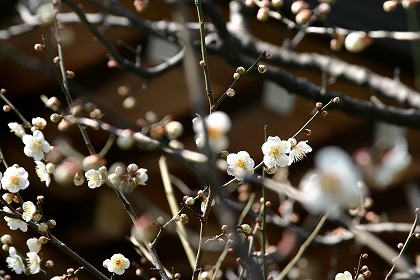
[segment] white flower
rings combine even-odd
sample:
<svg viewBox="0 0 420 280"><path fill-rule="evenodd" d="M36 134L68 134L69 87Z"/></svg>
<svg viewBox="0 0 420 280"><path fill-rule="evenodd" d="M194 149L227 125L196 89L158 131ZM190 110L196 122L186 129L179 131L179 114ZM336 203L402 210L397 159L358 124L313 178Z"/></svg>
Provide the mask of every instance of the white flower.
<svg viewBox="0 0 420 280"><path fill-rule="evenodd" d="M23 231L24 232L26 232L28 228L27 224L23 221L18 219L12 218L5 216L4 217L4 218L7 223L7 224L11 230L15 230L19 229ZM13 213L12 212L7 206L4 206L2 210L9 213Z"/></svg>
<svg viewBox="0 0 420 280"><path fill-rule="evenodd" d="M88 181L88 187L92 189L101 186L104 182L104 175L100 172L99 171L94 169L91 169L85 172L85 176Z"/></svg>
<svg viewBox="0 0 420 280"><path fill-rule="evenodd" d="M32 125L37 129L41 130L45 128L47 124L47 123L45 119L40 117L37 117L32 119Z"/></svg>
<svg viewBox="0 0 420 280"><path fill-rule="evenodd" d="M362 191L358 186L358 182L361 178L360 172L353 163L350 157L344 151L337 147L328 147L320 150L315 156L315 164L316 170L308 173L301 180L299 187L305 194L302 202L307 209L314 213L319 213L326 212L332 208L336 204L343 208L347 208L357 206L360 202L362 198Z"/></svg>
<svg viewBox="0 0 420 280"><path fill-rule="evenodd" d="M11 130L11 132L15 133L15 135L21 138L26 134L24 127L16 122L11 122L13 123L9 123L8 125Z"/></svg>
<svg viewBox="0 0 420 280"><path fill-rule="evenodd" d="M16 193L27 188L29 186L28 175L27 171L22 167L18 167L17 165L14 165L7 168L2 178L1 179L2 188L12 193Z"/></svg>
<svg viewBox="0 0 420 280"><path fill-rule="evenodd" d="M312 151L312 149L307 143L307 141L300 141L300 142L296 144L297 141L293 138L289 138L288 141L290 142L291 146L291 150L289 155L290 159L289 165L294 162L296 162L302 160L306 155L308 153Z"/></svg>
<svg viewBox="0 0 420 280"><path fill-rule="evenodd" d="M226 133L230 130L231 126L231 122L229 117L225 112L217 111L213 113L204 118L204 120L207 128L207 132L209 140L209 146L213 152L219 152L227 148L229 143ZM197 119L193 124L193 128L196 134L196 143L198 147L203 147L205 143L206 137L204 131L204 127L202 119Z"/></svg>
<svg viewBox="0 0 420 280"><path fill-rule="evenodd" d="M28 247L30 252L40 253L38 252L41 250L42 244L39 240L38 238L32 237L34 238L29 238L26 243Z"/></svg>
<svg viewBox="0 0 420 280"><path fill-rule="evenodd" d="M236 180L242 180L248 175L252 175L254 172L253 167L254 169L254 161L246 151L241 151L236 154L232 153L227 156L227 165L228 163L227 172L228 174L235 177Z"/></svg>
<svg viewBox="0 0 420 280"><path fill-rule="evenodd" d="M145 185L147 180L148 180L147 169L141 168L136 171L136 182L141 185Z"/></svg>
<svg viewBox="0 0 420 280"><path fill-rule="evenodd" d="M38 130L34 130L32 135L24 135L22 138L23 143L25 144L24 151L25 155L29 157L33 157L36 161L43 159L44 155L44 153L48 153L51 149L51 147L49 143L44 139L44 136L42 132Z"/></svg>
<svg viewBox="0 0 420 280"><path fill-rule="evenodd" d="M277 166L282 167L288 166L290 162L289 156L286 154L290 152L291 146L289 141L282 140L277 136L273 137L269 136L266 141L262 146L262 151L264 155L264 159L263 160L265 165L270 168Z"/></svg>
<svg viewBox="0 0 420 280"><path fill-rule="evenodd" d="M22 204L23 213L22 214L22 218L25 220L23 221L29 222L33 217L37 210L36 207L33 202L29 201L27 201Z"/></svg>
<svg viewBox="0 0 420 280"><path fill-rule="evenodd" d="M9 268L13 270L16 274L20 274L24 271L25 267L22 259L17 253L15 248L14 247L10 247L9 250L9 255L6 259L7 264Z"/></svg>
<svg viewBox="0 0 420 280"><path fill-rule="evenodd" d="M36 252L28 252L27 255L27 262L29 270L31 274L36 274L40 272L40 262L41 262L40 258Z"/></svg>
<svg viewBox="0 0 420 280"><path fill-rule="evenodd" d="M345 273L339 273L335 276L335 280L352 280L352 276L350 272L348 271L343 272Z"/></svg>
<svg viewBox="0 0 420 280"><path fill-rule="evenodd" d="M46 166L43 162L39 161L35 161L36 165L37 165L35 168L36 173L39 178L41 182L45 182L46 186L48 187L51 181L50 174L47 170Z"/></svg>
<svg viewBox="0 0 420 280"><path fill-rule="evenodd" d="M125 255L119 254L115 254L110 258L112 259L107 259L103 262L103 266L109 270L107 271L120 275L122 275L125 271L130 265L130 263L128 259L123 256Z"/></svg>

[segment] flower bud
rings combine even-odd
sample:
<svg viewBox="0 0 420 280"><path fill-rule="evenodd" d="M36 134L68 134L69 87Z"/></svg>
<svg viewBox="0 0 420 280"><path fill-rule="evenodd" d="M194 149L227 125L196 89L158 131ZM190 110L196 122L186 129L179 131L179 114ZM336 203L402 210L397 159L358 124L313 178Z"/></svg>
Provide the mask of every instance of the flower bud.
<svg viewBox="0 0 420 280"><path fill-rule="evenodd" d="M245 73L246 71L244 67L240 66L238 68L237 66L236 73L237 73L241 75Z"/></svg>
<svg viewBox="0 0 420 280"><path fill-rule="evenodd" d="M297 13L295 17L296 24L297 23L302 25L305 24L311 19L312 15L312 11L308 9L303 9Z"/></svg>
<svg viewBox="0 0 420 280"><path fill-rule="evenodd" d="M298 14L301 10L305 9L309 9L309 5L304 1L295 1L291 6L291 12L294 14Z"/></svg>
<svg viewBox="0 0 420 280"><path fill-rule="evenodd" d="M269 17L268 10L267 8L260 8L257 13L257 19L260 21L264 21L268 20Z"/></svg>
<svg viewBox="0 0 420 280"><path fill-rule="evenodd" d="M176 121L171 121L166 124L165 123L164 129L166 133L170 139L176 139L180 137L183 133L184 129L182 124L180 122Z"/></svg>
<svg viewBox="0 0 420 280"><path fill-rule="evenodd" d="M358 53L364 50L370 43L370 39L366 33L361 31L355 31L353 32L352 32L346 36L344 44L346 49L350 52L354 53Z"/></svg>
<svg viewBox="0 0 420 280"><path fill-rule="evenodd" d="M272 6L276 9L277 9L281 8L284 4L284 0L272 0L271 3Z"/></svg>
<svg viewBox="0 0 420 280"><path fill-rule="evenodd" d="M258 69L257 67L259 73L264 74L267 70L267 66L265 65L258 65Z"/></svg>
<svg viewBox="0 0 420 280"><path fill-rule="evenodd" d="M187 224L189 220L188 216L185 214L181 214L180 216L180 220L182 224Z"/></svg>
<svg viewBox="0 0 420 280"><path fill-rule="evenodd" d="M45 49L45 45L41 44L35 44L34 47L35 51L38 51L39 52L44 50Z"/></svg>
<svg viewBox="0 0 420 280"><path fill-rule="evenodd" d="M75 76L75 75L74 71L69 70L66 70L65 74L66 72L66 77L70 79L74 78Z"/></svg>
<svg viewBox="0 0 420 280"><path fill-rule="evenodd" d="M226 95L229 97L234 97L236 93L234 89L230 88L226 91Z"/></svg>
<svg viewBox="0 0 420 280"><path fill-rule="evenodd" d="M394 0L395 1L385 1L383 4L383 10L386 12L390 12L394 11L397 7L398 6L398 2Z"/></svg>
<svg viewBox="0 0 420 280"><path fill-rule="evenodd" d="M233 75L233 77L235 80L239 80L240 78L240 74L235 72Z"/></svg>

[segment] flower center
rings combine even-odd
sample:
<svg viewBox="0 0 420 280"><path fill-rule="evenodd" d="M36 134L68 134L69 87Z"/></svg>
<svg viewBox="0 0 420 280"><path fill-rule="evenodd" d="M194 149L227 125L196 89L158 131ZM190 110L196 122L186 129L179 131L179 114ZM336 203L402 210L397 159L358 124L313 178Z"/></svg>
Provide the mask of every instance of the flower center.
<svg viewBox="0 0 420 280"><path fill-rule="evenodd" d="M11 184L15 185L19 185L20 181L20 180L19 176L13 175L15 176L11 176L10 179Z"/></svg>
<svg viewBox="0 0 420 280"><path fill-rule="evenodd" d="M36 150L42 150L42 142L40 140L36 140L33 144L33 149Z"/></svg>
<svg viewBox="0 0 420 280"><path fill-rule="evenodd" d="M331 174L322 174L321 179L322 188L328 193L334 195L336 195L339 191L340 187L340 183L339 179L335 176Z"/></svg>
<svg viewBox="0 0 420 280"><path fill-rule="evenodd" d="M245 160L241 159L238 159L235 164L235 166L241 168L246 169L247 164Z"/></svg>
<svg viewBox="0 0 420 280"><path fill-rule="evenodd" d="M213 128L208 128L208 134L209 138L215 138L220 137L223 133L219 128L211 127Z"/></svg>
<svg viewBox="0 0 420 280"><path fill-rule="evenodd" d="M269 154L271 157L276 158L281 154L281 149L279 145L272 145L270 149Z"/></svg>

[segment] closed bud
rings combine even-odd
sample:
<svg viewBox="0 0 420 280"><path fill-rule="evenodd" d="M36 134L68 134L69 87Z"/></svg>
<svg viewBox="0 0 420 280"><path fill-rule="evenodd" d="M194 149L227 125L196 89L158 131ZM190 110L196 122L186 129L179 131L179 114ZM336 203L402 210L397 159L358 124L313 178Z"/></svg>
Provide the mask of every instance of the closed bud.
<svg viewBox="0 0 420 280"><path fill-rule="evenodd" d="M52 219L51 219L47 221L47 225L49 229L51 229L55 227L56 225L56 221Z"/></svg>
<svg viewBox="0 0 420 280"><path fill-rule="evenodd" d="M41 44L35 44L34 47L35 51L38 51L39 52L44 50L45 49L45 45Z"/></svg>
<svg viewBox="0 0 420 280"><path fill-rule="evenodd" d="M268 20L269 17L268 10L267 8L260 8L257 13L257 19L260 21L264 21Z"/></svg>
<svg viewBox="0 0 420 280"><path fill-rule="evenodd" d="M241 75L245 73L245 71L246 71L244 67L240 66L241 67L237 67L236 72L237 73Z"/></svg>
<svg viewBox="0 0 420 280"><path fill-rule="evenodd" d="M73 182L75 186L79 186L83 184L85 180L84 176L82 172L83 171L79 171L74 175L73 180Z"/></svg>
<svg viewBox="0 0 420 280"><path fill-rule="evenodd" d="M298 14L301 10L305 9L309 9L309 5L304 1L295 1L291 6L291 12L294 14Z"/></svg>
<svg viewBox="0 0 420 280"><path fill-rule="evenodd" d="M45 267L48 268L52 268L54 266L54 262L51 260L47 260L45 263Z"/></svg>
<svg viewBox="0 0 420 280"><path fill-rule="evenodd" d="M202 59L199 63L199 64L201 68L205 68L206 66L206 62L203 60Z"/></svg>
<svg viewBox="0 0 420 280"><path fill-rule="evenodd" d="M69 70L66 70L65 74L66 72L66 77L70 79L74 78L75 76L75 75L74 71Z"/></svg>
<svg viewBox="0 0 420 280"><path fill-rule="evenodd" d="M323 104L320 102L316 102L315 107L318 111L319 110L323 107Z"/></svg>
<svg viewBox="0 0 420 280"><path fill-rule="evenodd" d="M38 231L42 233L45 233L48 229L48 225L45 223L42 223L38 224Z"/></svg>
<svg viewBox="0 0 420 280"><path fill-rule="evenodd" d="M185 199L185 203L189 206L192 206L194 203L195 202L193 197L189 197L189 196Z"/></svg>
<svg viewBox="0 0 420 280"><path fill-rule="evenodd" d="M297 23L302 25L305 24L311 19L312 15L312 11L308 9L303 9L297 13L295 17L296 24Z"/></svg>
<svg viewBox="0 0 420 280"><path fill-rule="evenodd" d="M240 74L235 72L233 75L233 77L235 80L239 80L240 78Z"/></svg>
<svg viewBox="0 0 420 280"><path fill-rule="evenodd" d="M183 133L184 129L182 124L180 122L176 121L171 121L166 124L165 123L164 129L166 133L170 139L176 139L180 137Z"/></svg>
<svg viewBox="0 0 420 280"><path fill-rule="evenodd" d="M284 4L284 0L272 0L271 3L272 6L277 9L281 8Z"/></svg>
<svg viewBox="0 0 420 280"><path fill-rule="evenodd" d="M234 97L236 93L234 89L230 88L226 91L226 95L229 97Z"/></svg>
<svg viewBox="0 0 420 280"><path fill-rule="evenodd" d="M257 67L259 73L264 74L267 70L267 66L265 65L258 65L258 69Z"/></svg>
<svg viewBox="0 0 420 280"><path fill-rule="evenodd" d="M253 7L255 5L254 0L246 0L245 2L245 6L248 7Z"/></svg>
<svg viewBox="0 0 420 280"><path fill-rule="evenodd" d="M6 112L10 112L11 111L11 107L8 105L4 105L3 107L3 111Z"/></svg>
<svg viewBox="0 0 420 280"><path fill-rule="evenodd" d="M180 216L180 220L182 224L187 224L189 221L189 219L187 215L185 214L181 214Z"/></svg>
<svg viewBox="0 0 420 280"><path fill-rule="evenodd" d="M371 40L365 32L359 31L354 31L356 32L352 32L346 36L344 43L346 49L350 52L354 53L358 53L362 51L370 44Z"/></svg>
<svg viewBox="0 0 420 280"><path fill-rule="evenodd" d="M332 101L334 104L338 104L340 102L340 98L338 97L334 97Z"/></svg>

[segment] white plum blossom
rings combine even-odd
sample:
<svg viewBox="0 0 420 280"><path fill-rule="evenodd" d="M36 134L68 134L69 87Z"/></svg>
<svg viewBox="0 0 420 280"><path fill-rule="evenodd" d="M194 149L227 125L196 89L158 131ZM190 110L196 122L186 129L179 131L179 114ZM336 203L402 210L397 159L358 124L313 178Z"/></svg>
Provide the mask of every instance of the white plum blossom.
<svg viewBox="0 0 420 280"><path fill-rule="evenodd" d="M29 157L33 157L36 161L43 159L45 153L48 153L52 148L48 142L44 139L44 136L42 132L38 130L34 130L32 135L27 134L22 137L22 140L25 145L24 150L25 155Z"/></svg>
<svg viewBox="0 0 420 280"><path fill-rule="evenodd" d="M229 117L226 113L220 111L216 111L205 117L204 121L207 128L207 134L208 136L210 149L214 152L219 152L227 148L229 144L229 140L226 134L231 128L231 121ZM204 127L203 120L200 118L193 123L193 128L196 134L195 140L198 147L204 147L206 139L206 135L204 131Z"/></svg>
<svg viewBox="0 0 420 280"><path fill-rule="evenodd" d="M46 186L48 187L51 181L50 174L47 170L47 168L45 164L41 161L35 161L35 163L37 166L35 168L36 173L39 178L41 182L45 182Z"/></svg>
<svg viewBox="0 0 420 280"><path fill-rule="evenodd" d="M14 165L9 167L8 167L4 173L2 178L1 179L1 184L3 189L7 190L12 193L16 193L27 188L29 185L28 176L28 172L22 167L17 166L19 165Z"/></svg>
<svg viewBox="0 0 420 280"><path fill-rule="evenodd" d="M130 263L128 259L123 255L119 253L118 254L114 254L111 258L112 259L107 259L103 262L103 266L109 270L107 271L114 273L121 276L130 265Z"/></svg>
<svg viewBox="0 0 420 280"><path fill-rule="evenodd" d="M299 187L304 194L302 203L309 211L315 214L326 212L336 205L345 209L359 205L363 196L363 190L358 187L358 183L361 178L360 172L353 163L349 155L341 149L337 147L327 147L320 150L315 156L315 165L316 169L304 175L299 185Z"/></svg>
<svg viewBox="0 0 420 280"><path fill-rule="evenodd" d="M289 165L295 162L302 160L306 155L308 153L312 151L312 149L307 143L307 141L301 141L297 143L296 139L292 138L289 138L288 141L290 142L291 146L291 150L289 155L289 159L290 159Z"/></svg>
<svg viewBox="0 0 420 280"><path fill-rule="evenodd" d="M351 273L348 271L343 272L345 273L339 273L335 276L335 280L351 280L353 279Z"/></svg>
<svg viewBox="0 0 420 280"><path fill-rule="evenodd" d="M7 223L7 224L11 230L15 230L19 229L24 232L26 232L28 228L27 224L24 221L17 219L5 216L4 217L4 218ZM10 213L14 213L6 206L4 206L3 209L3 211Z"/></svg>
<svg viewBox="0 0 420 280"><path fill-rule="evenodd" d="M36 274L40 272L40 264L41 260L37 253L35 252L28 252L27 255L27 262L29 270L31 274Z"/></svg>
<svg viewBox="0 0 420 280"><path fill-rule="evenodd" d="M266 141L262 146L262 151L264 155L263 159L264 163L267 167L272 168L277 166L282 167L288 166L290 162L290 159L288 154L291 150L291 146L289 141L282 140L277 136L269 136Z"/></svg>
<svg viewBox="0 0 420 280"><path fill-rule="evenodd" d="M22 204L23 214L22 212L22 217L24 221L29 222L33 217L37 210L36 207L33 202L29 201L27 201Z"/></svg>
<svg viewBox="0 0 420 280"><path fill-rule="evenodd" d="M143 168L139 168L136 172L135 179L136 177L136 182L141 185L146 185L146 181L148 180L147 169Z"/></svg>
<svg viewBox="0 0 420 280"><path fill-rule="evenodd" d="M41 250L42 244L39 240L38 238L34 237L33 238L29 238L26 242L26 243L28 247L30 252L40 253L38 252Z"/></svg>
<svg viewBox="0 0 420 280"><path fill-rule="evenodd" d="M240 151L236 154L232 153L227 156L227 165L228 163L227 172L228 174L235 177L235 179L240 181L244 179L245 177L253 174L254 172L253 168L255 164L253 159L250 156L248 152L244 151Z"/></svg>
<svg viewBox="0 0 420 280"><path fill-rule="evenodd" d="M45 119L40 117L37 117L32 119L32 124L34 127L35 128L41 130L45 128L47 124L46 120Z"/></svg>
<svg viewBox="0 0 420 280"><path fill-rule="evenodd" d="M104 175L99 171L94 169L91 169L85 172L85 176L88 181L88 187L92 189L96 188L101 186L105 181Z"/></svg>
<svg viewBox="0 0 420 280"><path fill-rule="evenodd" d="M11 122L13 123L9 123L8 126L13 133L17 136L21 138L26 134L24 127L16 122Z"/></svg>
<svg viewBox="0 0 420 280"><path fill-rule="evenodd" d="M13 270L16 274L20 274L25 270L25 266L22 259L17 253L15 248L11 246L9 249L9 255L6 259L7 264L9 268Z"/></svg>

